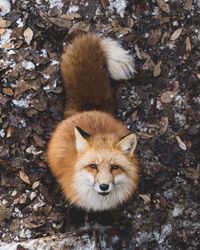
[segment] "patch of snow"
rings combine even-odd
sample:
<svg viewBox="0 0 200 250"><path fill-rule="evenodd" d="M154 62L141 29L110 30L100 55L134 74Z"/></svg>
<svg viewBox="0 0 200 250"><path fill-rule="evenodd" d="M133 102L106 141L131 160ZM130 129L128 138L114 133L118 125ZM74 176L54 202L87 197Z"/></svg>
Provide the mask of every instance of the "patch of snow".
<svg viewBox="0 0 200 250"><path fill-rule="evenodd" d="M62 8L63 6L63 1L61 0L49 0L50 8L57 7L58 8Z"/></svg>
<svg viewBox="0 0 200 250"><path fill-rule="evenodd" d="M19 18L16 22L18 25L18 27L23 27L23 23L22 18Z"/></svg>
<svg viewBox="0 0 200 250"><path fill-rule="evenodd" d="M123 19L124 15L125 9L127 5L127 1L125 0L109 0L109 10L113 12L116 10L116 11Z"/></svg>
<svg viewBox="0 0 200 250"><path fill-rule="evenodd" d="M5 132L4 129L1 129L0 132L0 136L3 138L5 136Z"/></svg>
<svg viewBox="0 0 200 250"><path fill-rule="evenodd" d="M72 6L69 6L69 8L67 12L69 14L71 14L77 12L79 8L79 6L74 5L70 5Z"/></svg>
<svg viewBox="0 0 200 250"><path fill-rule="evenodd" d="M58 65L59 63L60 62L56 60L52 60L51 63L53 65Z"/></svg>
<svg viewBox="0 0 200 250"><path fill-rule="evenodd" d="M44 74L43 75L44 79L48 80L49 78L50 80L50 75Z"/></svg>
<svg viewBox="0 0 200 250"><path fill-rule="evenodd" d="M42 153L44 151L37 151L37 149L32 145L26 149L26 152L29 154L38 155Z"/></svg>
<svg viewBox="0 0 200 250"><path fill-rule="evenodd" d="M47 51L45 49L41 49L40 52L39 52L41 56L46 57L47 57Z"/></svg>
<svg viewBox="0 0 200 250"><path fill-rule="evenodd" d="M0 16L4 16L10 12L11 10L11 5L9 0L1 0L0 3Z"/></svg>
<svg viewBox="0 0 200 250"><path fill-rule="evenodd" d="M6 30L2 36L1 34L0 43L0 47L1 49L4 45L5 44L9 42L10 40L10 38L12 31L11 29L6 29Z"/></svg>
<svg viewBox="0 0 200 250"><path fill-rule="evenodd" d="M29 61L23 61L22 64L23 68L27 70L30 70L35 69L35 66L33 62Z"/></svg>
<svg viewBox="0 0 200 250"><path fill-rule="evenodd" d="M173 210L172 212L172 216L175 217L181 216L183 214L184 208L182 206L178 205L176 205Z"/></svg>
<svg viewBox="0 0 200 250"><path fill-rule="evenodd" d="M29 106L30 101L27 99L21 99L19 100L12 100L12 103L16 106L22 108L28 108Z"/></svg>

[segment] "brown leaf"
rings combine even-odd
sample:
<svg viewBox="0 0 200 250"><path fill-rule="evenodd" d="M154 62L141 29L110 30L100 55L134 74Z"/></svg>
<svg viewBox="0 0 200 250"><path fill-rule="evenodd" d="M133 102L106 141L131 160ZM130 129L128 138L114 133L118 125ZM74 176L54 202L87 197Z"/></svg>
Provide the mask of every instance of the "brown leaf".
<svg viewBox="0 0 200 250"><path fill-rule="evenodd" d="M170 13L170 9L168 4L163 1L165 0L157 0L158 7L163 11L166 13Z"/></svg>
<svg viewBox="0 0 200 250"><path fill-rule="evenodd" d="M198 179L200 175L199 170L198 170L190 167L186 169L185 173L186 177L192 180L197 180Z"/></svg>
<svg viewBox="0 0 200 250"><path fill-rule="evenodd" d="M13 96L14 94L13 90L10 88L7 87L3 88L3 93L10 96Z"/></svg>
<svg viewBox="0 0 200 250"><path fill-rule="evenodd" d="M160 127L160 133L163 134L166 132L169 124L169 120L168 117L161 117L161 119L159 123Z"/></svg>
<svg viewBox="0 0 200 250"><path fill-rule="evenodd" d="M187 149L185 144L179 136L176 136L176 139L178 143L180 148L185 151L186 149L187 151Z"/></svg>
<svg viewBox="0 0 200 250"><path fill-rule="evenodd" d="M185 0L184 7L185 10L190 10L192 6L193 0Z"/></svg>
<svg viewBox="0 0 200 250"><path fill-rule="evenodd" d="M183 28L178 28L180 29L175 30L171 36L170 40L174 41L179 38L179 37L181 34Z"/></svg>
<svg viewBox="0 0 200 250"><path fill-rule="evenodd" d="M185 42L186 46L186 52L190 52L192 48L191 46L190 37L187 37Z"/></svg>
<svg viewBox="0 0 200 250"><path fill-rule="evenodd" d="M173 92L177 92L179 89L179 82L178 81L174 81L172 85L172 90Z"/></svg>
<svg viewBox="0 0 200 250"><path fill-rule="evenodd" d="M62 19L66 19L72 21L70 20L79 19L82 17L79 13L72 13L70 14L63 14L60 16Z"/></svg>
<svg viewBox="0 0 200 250"><path fill-rule="evenodd" d="M109 5L109 1L107 0L100 0L102 5L104 9L108 9L107 8Z"/></svg>
<svg viewBox="0 0 200 250"><path fill-rule="evenodd" d="M24 38L27 44L30 45L31 42L33 37L33 32L31 28L29 27L24 31L23 36L24 34Z"/></svg>
<svg viewBox="0 0 200 250"><path fill-rule="evenodd" d="M75 23L71 28L69 33L79 30L87 32L89 31L91 25L88 23L83 22L85 21L80 21L82 22Z"/></svg>
<svg viewBox="0 0 200 250"><path fill-rule="evenodd" d="M69 28L71 25L71 21L66 19L59 18L55 18L54 17L47 19L49 20L54 24L59 27L65 28Z"/></svg>
<svg viewBox="0 0 200 250"><path fill-rule="evenodd" d="M30 88L27 82L23 80L19 80L17 83L15 93L15 97L19 97L20 96Z"/></svg>
<svg viewBox="0 0 200 250"><path fill-rule="evenodd" d="M161 67L160 67L162 63L162 61L160 61L155 65L153 73L154 77L156 77L160 75L161 71Z"/></svg>
<svg viewBox="0 0 200 250"><path fill-rule="evenodd" d="M30 184L30 182L29 178L25 172L21 171L20 170L20 175L19 173L21 180L22 178L22 181L28 184Z"/></svg>
<svg viewBox="0 0 200 250"><path fill-rule="evenodd" d="M161 101L164 103L170 103L176 95L177 95L178 91L166 91L162 93L161 96Z"/></svg>
<svg viewBox="0 0 200 250"><path fill-rule="evenodd" d="M0 18L0 28L5 28L9 27L12 23L11 21L6 20L1 17Z"/></svg>
<svg viewBox="0 0 200 250"><path fill-rule="evenodd" d="M0 28L0 36L4 34L6 30L5 28Z"/></svg>
<svg viewBox="0 0 200 250"><path fill-rule="evenodd" d="M134 123L137 119L138 113L138 112L136 109L131 115L131 118Z"/></svg>
<svg viewBox="0 0 200 250"><path fill-rule="evenodd" d="M143 194L139 194L139 198L140 196L143 200L145 205L146 204L150 203L151 200L150 195Z"/></svg>

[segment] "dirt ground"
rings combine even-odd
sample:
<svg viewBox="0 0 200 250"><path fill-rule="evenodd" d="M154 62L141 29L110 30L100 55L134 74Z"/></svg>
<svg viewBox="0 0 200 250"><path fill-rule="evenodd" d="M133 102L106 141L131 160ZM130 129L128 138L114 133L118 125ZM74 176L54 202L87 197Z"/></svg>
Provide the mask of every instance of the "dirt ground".
<svg viewBox="0 0 200 250"><path fill-rule="evenodd" d="M47 249L111 249L116 250L173 249L200 249L200 185L199 181L200 161L200 0L193 0L157 0L151 1L129 0L76 0L72 1L62 0L44 0L16 1L0 0L0 7L0 56L0 175L0 250ZM64 199L55 181L51 175L46 162L46 148L51 132L63 115L63 91L59 70L59 60L64 44L69 41L70 33L75 30L93 31L116 39L135 56L136 68L137 72L132 80L118 83L116 94L118 105L117 116L133 131L137 133L139 140L137 151L142 167L140 184L137 192L129 202L114 212L99 214L86 214L71 207Z"/></svg>

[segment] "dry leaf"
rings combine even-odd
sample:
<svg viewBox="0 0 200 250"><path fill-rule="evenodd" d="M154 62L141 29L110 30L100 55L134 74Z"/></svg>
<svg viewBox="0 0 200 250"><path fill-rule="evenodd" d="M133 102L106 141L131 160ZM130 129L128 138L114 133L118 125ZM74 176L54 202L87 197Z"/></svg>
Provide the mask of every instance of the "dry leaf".
<svg viewBox="0 0 200 250"><path fill-rule="evenodd" d="M179 146L182 150L186 150L187 149L185 144L179 136L176 136L176 139L179 145Z"/></svg>
<svg viewBox="0 0 200 250"><path fill-rule="evenodd" d="M197 75L198 79L200 79L200 73L195 74Z"/></svg>
<svg viewBox="0 0 200 250"><path fill-rule="evenodd" d="M184 7L185 10L190 10L192 6L193 0L185 0Z"/></svg>
<svg viewBox="0 0 200 250"><path fill-rule="evenodd" d="M76 31L81 31L79 30L83 31L88 32L90 28L91 25L87 23L83 22L85 21L80 21L82 22L75 23L71 28L69 32L70 33Z"/></svg>
<svg viewBox="0 0 200 250"><path fill-rule="evenodd" d="M136 52L137 57L141 60L143 59L140 52L139 48L138 47L136 43L134 46L134 48Z"/></svg>
<svg viewBox="0 0 200 250"><path fill-rule="evenodd" d="M66 19L59 18L55 18L54 17L47 19L49 20L54 24L59 27L66 28L70 28L71 24L71 21Z"/></svg>
<svg viewBox="0 0 200 250"><path fill-rule="evenodd" d="M0 28L5 28L9 27L12 23L11 21L3 19L4 18L0 17Z"/></svg>
<svg viewBox="0 0 200 250"><path fill-rule="evenodd" d="M0 28L0 36L4 34L6 30L5 28Z"/></svg>
<svg viewBox="0 0 200 250"><path fill-rule="evenodd" d="M178 81L174 81L172 85L172 90L173 92L177 92L179 89L179 82Z"/></svg>
<svg viewBox="0 0 200 250"><path fill-rule="evenodd" d="M157 0L158 7L166 13L170 13L170 9L168 4L163 1L165 0Z"/></svg>
<svg viewBox="0 0 200 250"><path fill-rule="evenodd" d="M171 37L170 40L174 41L174 40L178 39L178 38L181 34L183 28L180 28L175 31L174 32Z"/></svg>
<svg viewBox="0 0 200 250"><path fill-rule="evenodd" d="M200 170L198 170L190 167L186 169L185 173L186 177L193 180L197 180L198 179L200 174L199 171Z"/></svg>
<svg viewBox="0 0 200 250"><path fill-rule="evenodd" d="M131 115L131 118L134 123L137 119L138 113L138 112L136 109Z"/></svg>
<svg viewBox="0 0 200 250"><path fill-rule="evenodd" d="M3 93L10 96L13 96L14 94L13 90L10 88L7 87L3 88Z"/></svg>
<svg viewBox="0 0 200 250"><path fill-rule="evenodd" d="M161 101L164 103L170 103L176 95L177 95L178 91L166 91L162 93L161 96Z"/></svg>
<svg viewBox="0 0 200 250"><path fill-rule="evenodd" d="M153 73L154 77L155 77L159 76L161 72L161 68L160 67L162 63L161 61L159 62L155 65Z"/></svg>
<svg viewBox="0 0 200 250"><path fill-rule="evenodd" d="M150 195L144 195L146 194L142 195L144 194L139 194L139 198L140 197L143 199L144 203L145 204L151 203L150 202L151 200Z"/></svg>
<svg viewBox="0 0 200 250"><path fill-rule="evenodd" d="M81 15L78 13L73 13L69 14L63 14L60 16L62 19L66 19L71 21L72 20L81 18Z"/></svg>
<svg viewBox="0 0 200 250"><path fill-rule="evenodd" d="M186 46L186 52L190 52L192 48L191 46L190 37L187 37L185 42Z"/></svg>
<svg viewBox="0 0 200 250"><path fill-rule="evenodd" d="M40 181L35 181L32 185L32 189L34 190L40 185Z"/></svg>
<svg viewBox="0 0 200 250"><path fill-rule="evenodd" d="M30 184L30 182L29 178L26 174L25 172L21 171L20 172L20 177L22 180L24 182L28 184Z"/></svg>
<svg viewBox="0 0 200 250"><path fill-rule="evenodd" d="M109 5L109 1L107 0L100 0L102 5L104 9L108 9L107 8Z"/></svg>
<svg viewBox="0 0 200 250"><path fill-rule="evenodd" d="M169 120L168 117L161 117L161 119L159 123L160 129L160 133L163 134L166 132L169 124Z"/></svg>
<svg viewBox="0 0 200 250"><path fill-rule="evenodd" d="M23 36L24 34L24 38L27 44L30 45L31 42L33 37L33 32L31 28L29 27L24 31Z"/></svg>

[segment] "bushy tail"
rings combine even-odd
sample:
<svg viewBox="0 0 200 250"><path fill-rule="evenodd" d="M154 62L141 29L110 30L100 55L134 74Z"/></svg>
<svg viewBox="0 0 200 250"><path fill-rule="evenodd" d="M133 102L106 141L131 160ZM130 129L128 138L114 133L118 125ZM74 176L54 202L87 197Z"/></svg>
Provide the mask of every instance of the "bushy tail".
<svg viewBox="0 0 200 250"><path fill-rule="evenodd" d="M134 72L134 61L132 56L126 51L115 41L109 38L102 38L92 33L85 34L82 34L75 37L71 44L68 45L64 51L61 58L61 71L66 92L67 100L65 112L65 117L68 117L78 112L89 110L98 110L110 112L113 112L115 103L109 77L113 78L115 80L127 79L133 76Z"/></svg>
<svg viewBox="0 0 200 250"><path fill-rule="evenodd" d="M107 56L107 63L109 72L112 79L117 80L127 79L131 78L134 74L135 70L134 63L134 58L127 52L129 51L124 50L119 43L109 38L105 38L101 40L103 47Z"/></svg>

